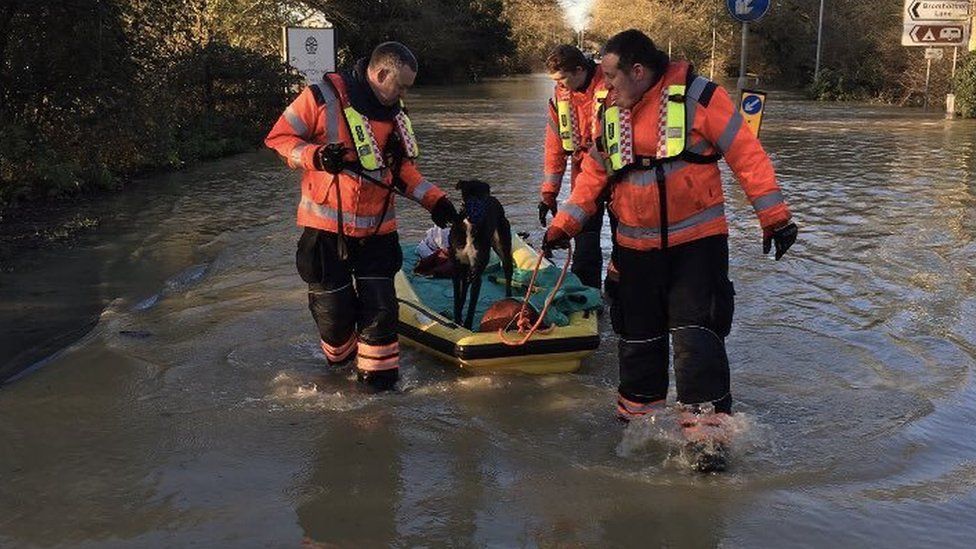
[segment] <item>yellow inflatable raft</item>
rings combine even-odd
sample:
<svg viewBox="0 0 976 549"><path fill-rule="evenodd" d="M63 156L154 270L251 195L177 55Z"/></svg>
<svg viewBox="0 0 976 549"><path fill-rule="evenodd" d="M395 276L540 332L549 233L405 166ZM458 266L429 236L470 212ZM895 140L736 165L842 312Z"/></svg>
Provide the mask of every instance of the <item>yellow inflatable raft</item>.
<svg viewBox="0 0 976 549"><path fill-rule="evenodd" d="M536 333L522 346L508 346L501 341L497 332L485 333L468 330L425 303L411 281L414 277L401 271L394 280L399 303L398 331L402 341L473 372L517 372L531 374L571 373L579 368L582 360L593 352L600 344L595 310L585 310L568 313L568 325L556 327L544 334ZM531 269L537 260L537 252L513 234L513 254L518 268ZM512 340L522 339L517 333L511 332L507 336ZM405 268L413 269L409 261L405 261ZM486 280L482 288L492 284ZM452 283L448 279L445 286L450 287ZM544 266L552 265L544 259ZM517 288L514 293L517 297L520 292ZM411 252L405 249L405 257Z"/></svg>

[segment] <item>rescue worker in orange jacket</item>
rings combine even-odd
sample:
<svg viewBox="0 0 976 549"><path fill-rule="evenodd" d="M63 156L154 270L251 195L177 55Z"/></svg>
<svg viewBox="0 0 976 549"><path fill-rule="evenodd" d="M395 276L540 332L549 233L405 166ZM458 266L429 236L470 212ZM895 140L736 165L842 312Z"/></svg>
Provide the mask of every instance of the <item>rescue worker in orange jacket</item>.
<svg viewBox="0 0 976 549"><path fill-rule="evenodd" d="M563 204L545 236L544 248L561 247L599 211L599 197L610 187L610 209L618 219L613 260L620 274L620 285L611 309L612 328L620 335L618 351L620 374L616 412L624 421L657 412L664 404L668 388L669 334L673 342L677 400L698 414L712 409L719 414L731 413L730 373L724 341L731 328L734 288L728 277L728 233L721 177L717 162L721 155L732 169L758 217L763 233L764 254L775 244L777 261L795 241L797 230L777 182L771 161L724 89L694 73L686 62L672 62L641 31L627 30L612 37L605 46L602 64L610 95L600 115L601 132L591 153L583 159L582 171L568 201ZM697 422L681 422L688 432Z"/></svg>
<svg viewBox="0 0 976 549"><path fill-rule="evenodd" d="M557 200L568 159L571 166L570 181L572 189L580 172L581 162L593 142L596 112L606 95L602 68L589 59L575 46L565 44L556 47L545 62L550 77L555 83L553 97L549 103L549 119L545 133L543 179L541 186L541 199L538 206L540 224L545 228L547 215L557 213ZM590 217L574 240L572 270L585 285L599 289L603 262L601 246L604 206L601 202L596 213Z"/></svg>
<svg viewBox="0 0 976 549"><path fill-rule="evenodd" d="M330 364L340 364L356 356L357 378L376 390L390 389L398 379L399 351L397 332L398 307L392 279L401 266L402 254L397 233L395 193L407 196L431 211L433 221L442 228L457 218L456 210L444 192L424 178L415 164L419 149L401 99L414 81L418 68L416 58L404 44L388 42L376 46L369 60L361 59L351 71L326 74L323 80L308 86L281 115L264 142L279 153L291 168L303 170L297 223L305 229L297 244L296 263L300 275L309 286L309 307L318 327L324 354Z"/></svg>

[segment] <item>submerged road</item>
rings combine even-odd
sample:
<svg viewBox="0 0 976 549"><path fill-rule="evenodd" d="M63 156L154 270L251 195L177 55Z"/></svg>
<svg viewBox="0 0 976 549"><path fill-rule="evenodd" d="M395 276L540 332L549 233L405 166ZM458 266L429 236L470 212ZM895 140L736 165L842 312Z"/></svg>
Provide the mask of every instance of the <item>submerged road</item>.
<svg viewBox="0 0 976 549"><path fill-rule="evenodd" d="M762 133L802 232L784 262L762 257L759 226L735 181L726 178L737 317L728 341L739 430L733 470L704 478L688 472L678 456L673 415L622 427L611 416L616 378L616 341L604 318L602 347L577 374L541 377L470 377L411 349L404 354L402 391L373 397L359 392L350 371L325 372L301 282L294 270L296 178L268 153L247 154L143 182L119 194L81 205L60 222L86 227L62 242L14 255L0 271L0 371L34 367L0 389L0 547L293 546L305 543L327 546L764 546L808 545L969 547L976 538L976 162L976 124L909 110L861 105L812 103L773 92ZM518 230L535 229L544 104L551 87L543 77L523 77L462 87L420 89L409 98L428 177L447 188L460 178L488 179ZM430 222L417 205L399 201L402 238L418 240Z"/></svg>

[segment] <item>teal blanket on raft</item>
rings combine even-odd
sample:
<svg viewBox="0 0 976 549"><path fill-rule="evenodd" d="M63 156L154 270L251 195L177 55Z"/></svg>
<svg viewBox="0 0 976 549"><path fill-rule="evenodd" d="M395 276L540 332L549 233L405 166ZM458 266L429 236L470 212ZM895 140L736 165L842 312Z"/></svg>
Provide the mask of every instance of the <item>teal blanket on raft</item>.
<svg viewBox="0 0 976 549"><path fill-rule="evenodd" d="M413 274L414 268L419 259L415 251L416 245L401 244L404 258L403 271L420 299L428 307L453 320L453 284L450 278L429 278ZM603 305L600 291L583 285L571 271L566 276L562 286L557 292L545 320L548 325L565 326L569 324L569 315L573 312L598 309ZM504 274L499 260L492 253L492 259L483 276L483 283L476 307L475 324L479 323L484 314L491 305L505 297ZM537 311L541 311L550 292L558 280L562 269L552 264L540 270L536 280L536 288L529 300ZM516 268L513 273L512 292L514 298L523 299L533 271Z"/></svg>

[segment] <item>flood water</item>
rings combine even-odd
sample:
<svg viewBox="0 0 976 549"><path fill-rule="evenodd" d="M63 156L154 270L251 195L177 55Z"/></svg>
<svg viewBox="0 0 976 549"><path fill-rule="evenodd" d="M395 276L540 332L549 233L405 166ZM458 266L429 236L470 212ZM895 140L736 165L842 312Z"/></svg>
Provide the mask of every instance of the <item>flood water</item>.
<svg viewBox="0 0 976 549"><path fill-rule="evenodd" d="M722 475L691 474L679 454L673 415L624 427L612 418L617 373L616 340L603 318L603 344L578 373L554 376L470 376L413 350L404 351L402 390L377 396L360 393L350 370L326 371L294 262L297 178L268 153L247 154L145 181L121 193L82 204L58 221L88 228L36 251L20 251L0 271L0 370L35 366L0 389L0 547L290 546L703 547L799 546L973 547L976 531L976 123L943 121L938 114L876 106L813 103L773 92L762 134L801 229L799 241L782 262L762 256L759 226L739 187L728 177L732 277L737 289L736 320L728 341L738 431L732 470ZM409 98L428 177L446 187L462 177L488 179L518 230L537 230L535 206L540 173L544 103L551 86L539 76L461 87L420 89ZM416 241L430 224L425 211L402 200L399 206L402 238Z"/></svg>

